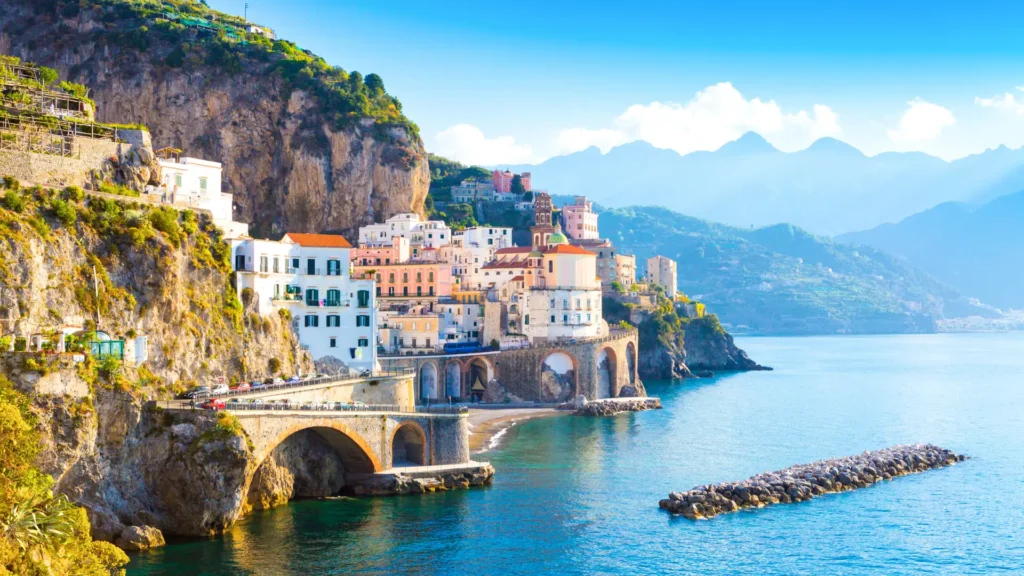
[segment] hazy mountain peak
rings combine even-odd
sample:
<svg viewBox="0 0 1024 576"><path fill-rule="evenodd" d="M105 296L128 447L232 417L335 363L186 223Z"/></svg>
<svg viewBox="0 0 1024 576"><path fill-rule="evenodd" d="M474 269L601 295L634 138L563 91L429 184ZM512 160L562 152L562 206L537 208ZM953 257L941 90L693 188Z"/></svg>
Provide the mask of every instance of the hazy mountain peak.
<svg viewBox="0 0 1024 576"><path fill-rule="evenodd" d="M723 154L740 155L747 154L770 153L779 152L773 146L760 135L755 132L751 131L746 133L738 139L727 143L718 149L716 153Z"/></svg>
<svg viewBox="0 0 1024 576"><path fill-rule="evenodd" d="M860 150L847 143L837 139L829 137L823 137L812 143L804 152L827 152L835 154L850 154L858 156L865 156Z"/></svg>

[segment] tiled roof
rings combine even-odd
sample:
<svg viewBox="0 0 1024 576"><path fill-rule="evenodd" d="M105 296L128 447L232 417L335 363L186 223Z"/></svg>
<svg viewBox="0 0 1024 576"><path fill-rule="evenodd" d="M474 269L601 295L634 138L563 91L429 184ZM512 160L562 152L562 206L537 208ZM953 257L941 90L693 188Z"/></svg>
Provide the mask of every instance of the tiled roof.
<svg viewBox="0 0 1024 576"><path fill-rule="evenodd" d="M551 246L544 250L544 254L564 254L585 255L596 256L596 254L594 253L579 247L567 244L561 244L559 245Z"/></svg>
<svg viewBox="0 0 1024 576"><path fill-rule="evenodd" d="M532 249L532 247L510 247L498 249L495 253L499 255L504 254L514 254L529 253Z"/></svg>
<svg viewBox="0 0 1024 576"><path fill-rule="evenodd" d="M483 265L481 268L486 269L511 269L522 268L526 267L526 263L522 261L503 262L494 261Z"/></svg>
<svg viewBox="0 0 1024 576"><path fill-rule="evenodd" d="M306 247L346 248L352 248L351 244L341 235L318 234L306 233L289 233L284 236L293 242Z"/></svg>

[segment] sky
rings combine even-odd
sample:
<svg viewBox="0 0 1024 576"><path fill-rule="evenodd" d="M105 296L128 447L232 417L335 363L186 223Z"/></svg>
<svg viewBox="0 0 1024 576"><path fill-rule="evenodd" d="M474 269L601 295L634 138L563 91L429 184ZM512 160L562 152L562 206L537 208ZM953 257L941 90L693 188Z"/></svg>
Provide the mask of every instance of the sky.
<svg viewBox="0 0 1024 576"><path fill-rule="evenodd" d="M681 153L714 149L753 130L782 151L800 150L822 136L842 140L870 155L888 151L921 151L950 160L1004 145L1014 148L1024 146L1024 43L1020 39L1024 1L916 1L674 1L622 2L533 0L499 3L446 0L423 1L248 0L248 17L344 69L378 73L420 130L427 150L465 163L490 165L532 163L597 145L603 152L638 139ZM241 0L207 0L213 8L242 16L246 2Z"/></svg>

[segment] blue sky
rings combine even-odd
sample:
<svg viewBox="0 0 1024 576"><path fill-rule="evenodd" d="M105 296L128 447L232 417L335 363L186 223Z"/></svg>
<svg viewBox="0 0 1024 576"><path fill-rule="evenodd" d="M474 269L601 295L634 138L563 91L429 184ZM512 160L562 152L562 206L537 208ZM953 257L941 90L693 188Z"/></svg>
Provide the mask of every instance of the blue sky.
<svg viewBox="0 0 1024 576"><path fill-rule="evenodd" d="M1024 86L1024 42L1019 41L1024 2L863 1L807 2L566 2L529 0L511 3L448 1L403 1L249 0L249 17L345 69L378 73L420 129L428 149L469 163L529 163L596 144L603 149L637 139L682 152L715 148L749 130L757 131L781 150L796 150L825 135L843 140L871 154L887 151L921 150L950 160L1003 144L1016 148L1024 144ZM208 0L215 9L242 15L244 0Z"/></svg>

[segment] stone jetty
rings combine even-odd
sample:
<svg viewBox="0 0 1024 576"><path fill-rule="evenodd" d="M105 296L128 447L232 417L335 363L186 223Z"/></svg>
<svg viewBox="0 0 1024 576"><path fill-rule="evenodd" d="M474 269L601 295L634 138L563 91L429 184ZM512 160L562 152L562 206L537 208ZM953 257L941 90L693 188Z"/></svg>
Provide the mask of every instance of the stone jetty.
<svg viewBox="0 0 1024 576"><path fill-rule="evenodd" d="M705 519L746 508L759 508L773 504L805 501L825 494L852 490L869 486L877 482L928 470L952 465L967 458L949 450L929 444L898 445L897 446L841 458L824 460L795 466L782 470L760 474L743 481L698 486L686 492L674 492L660 502L660 507L674 514L680 514L691 519Z"/></svg>
<svg viewBox="0 0 1024 576"><path fill-rule="evenodd" d="M575 400L558 405L559 410L573 411L575 415L590 416L607 416L625 412L633 412L663 408L658 397L629 397L611 398L589 401L582 396L578 396Z"/></svg>

